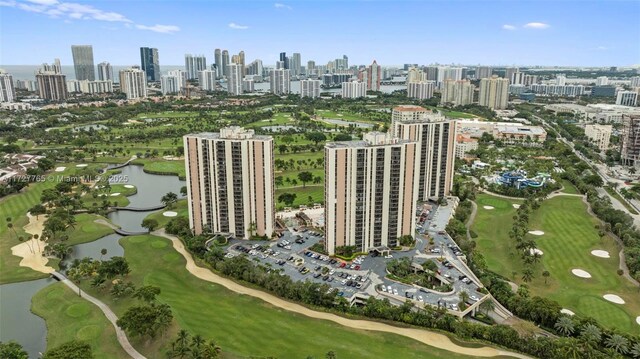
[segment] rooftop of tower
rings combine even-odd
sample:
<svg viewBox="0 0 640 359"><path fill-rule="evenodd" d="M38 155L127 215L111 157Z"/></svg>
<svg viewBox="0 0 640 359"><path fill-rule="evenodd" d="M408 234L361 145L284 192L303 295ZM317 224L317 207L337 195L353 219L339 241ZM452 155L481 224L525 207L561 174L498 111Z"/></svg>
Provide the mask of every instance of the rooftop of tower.
<svg viewBox="0 0 640 359"><path fill-rule="evenodd" d="M218 139L241 140L249 140L253 139L260 140L270 140L273 138L271 136L263 135L256 135L253 129L245 129L239 126L229 126L221 129L219 133L209 132L205 132L185 135L185 137L193 137L205 139Z"/></svg>
<svg viewBox="0 0 640 359"><path fill-rule="evenodd" d="M406 112L413 112L426 111L431 112L431 111L423 107L415 105L400 105L393 108L393 111Z"/></svg>
<svg viewBox="0 0 640 359"><path fill-rule="evenodd" d="M389 133L373 131L367 133L363 135L363 140L351 141L347 141L331 142L326 144L325 147L330 148L352 148L371 147L392 145L396 145L400 144L411 143L415 141L401 139L393 136Z"/></svg>

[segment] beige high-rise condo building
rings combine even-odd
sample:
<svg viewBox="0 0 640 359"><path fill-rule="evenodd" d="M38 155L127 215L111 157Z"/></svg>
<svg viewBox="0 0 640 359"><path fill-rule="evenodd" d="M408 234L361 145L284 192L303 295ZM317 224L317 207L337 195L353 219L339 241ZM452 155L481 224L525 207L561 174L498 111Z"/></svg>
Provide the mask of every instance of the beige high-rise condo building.
<svg viewBox="0 0 640 359"><path fill-rule="evenodd" d="M503 78L499 78L495 75L490 78L483 78L480 82L479 100L478 98L479 105L488 107L492 109L506 109L508 102L508 94L509 80Z"/></svg>
<svg viewBox="0 0 640 359"><path fill-rule="evenodd" d="M356 251L365 252L371 248L383 246L396 246L398 237L415 234L415 204L418 198L418 162L416 158L419 152L418 143L411 141L394 138L389 133L371 132L364 135L364 141L333 142L325 145L325 246L328 254L334 254L337 247L348 246L357 246Z"/></svg>
<svg viewBox="0 0 640 359"><path fill-rule="evenodd" d="M473 103L474 97L475 86L467 80L445 80L442 84L441 88L442 92L441 100L441 104L451 104L454 106L459 106Z"/></svg>
<svg viewBox="0 0 640 359"><path fill-rule="evenodd" d="M246 130L240 127L234 126L221 129L219 133L206 133L184 135L187 192L190 226L196 234L209 232L216 233L230 233L237 238L249 238L254 235L271 237L274 231L275 212L274 189L273 139L269 136L255 135L253 130Z"/></svg>
<svg viewBox="0 0 640 359"><path fill-rule="evenodd" d="M453 182L455 151L455 121L449 119L438 113L434 113L419 106L405 105L393 108L391 130L394 136L399 138L418 142L419 147L418 158L418 200L424 201L449 195Z"/></svg>
<svg viewBox="0 0 640 359"><path fill-rule="evenodd" d="M127 99L134 99L143 98L147 97L147 89L146 76L145 72L135 65L133 68L124 69L119 72L120 84L120 91L126 94Z"/></svg>
<svg viewBox="0 0 640 359"><path fill-rule="evenodd" d="M68 97L68 93L66 83L66 76L63 74L50 71L41 71L36 74L36 80L38 84L39 97L46 100L57 101L65 101Z"/></svg>
<svg viewBox="0 0 640 359"><path fill-rule="evenodd" d="M604 152L608 149L612 132L612 125L589 124L585 126L585 135L598 147L600 151Z"/></svg>

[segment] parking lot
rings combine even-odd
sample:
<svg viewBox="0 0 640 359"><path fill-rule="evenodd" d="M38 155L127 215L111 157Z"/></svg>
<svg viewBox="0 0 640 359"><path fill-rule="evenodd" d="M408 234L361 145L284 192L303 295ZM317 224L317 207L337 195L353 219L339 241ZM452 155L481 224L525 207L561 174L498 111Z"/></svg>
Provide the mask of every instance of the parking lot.
<svg viewBox="0 0 640 359"><path fill-rule="evenodd" d="M465 290L469 295L468 305L472 305L482 299L486 295L478 291L480 284L463 262L463 254L454 242L444 231L454 208L450 205L438 207L434 206L432 211L422 218L416 240L415 248L405 251L393 251L390 256L384 257L373 254L358 257L349 263L314 252L308 249L323 239L322 234L311 231L298 231L290 227L277 241L233 241L228 251L228 256L244 254L270 268L277 269L294 280L306 280L326 284L338 290L339 295L350 298L356 293L363 293L380 298L386 298L395 304L401 304L408 300L419 306L429 305L443 307L453 312L459 311L457 305L460 301L460 293ZM437 265L436 278L452 287L451 291L444 293L421 287L398 282L387 278L386 265L389 260L408 257L414 263L422 263L430 259Z"/></svg>

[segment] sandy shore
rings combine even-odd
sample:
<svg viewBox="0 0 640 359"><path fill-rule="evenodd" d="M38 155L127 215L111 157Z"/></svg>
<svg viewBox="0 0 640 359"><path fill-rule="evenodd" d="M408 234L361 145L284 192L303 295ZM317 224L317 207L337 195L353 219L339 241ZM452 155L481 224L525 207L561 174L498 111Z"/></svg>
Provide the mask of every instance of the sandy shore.
<svg viewBox="0 0 640 359"><path fill-rule="evenodd" d="M11 251L13 255L24 258L20 261L19 265L23 267L28 267L36 271L44 273L50 273L54 271L54 268L47 266L48 259L42 255L46 242L40 240L30 239L11 248ZM43 226L47 216L41 215L37 218L28 213L29 223L23 227L28 234L42 236Z"/></svg>
<svg viewBox="0 0 640 359"><path fill-rule="evenodd" d="M301 305L286 301L263 291L245 287L229 279L217 275L207 269L196 265L191 255L184 247L183 243L176 237L165 233L164 229L151 233L171 240L174 249L186 259L186 269L197 278L221 285L234 292L258 298L275 306L283 309L317 319L328 320L347 327L356 329L378 331L401 335L440 349L474 357L512 356L518 358L529 358L524 355L489 347L468 348L460 346L454 343L445 335L435 332L412 328L404 328L373 321L348 319L334 314L311 310Z"/></svg>

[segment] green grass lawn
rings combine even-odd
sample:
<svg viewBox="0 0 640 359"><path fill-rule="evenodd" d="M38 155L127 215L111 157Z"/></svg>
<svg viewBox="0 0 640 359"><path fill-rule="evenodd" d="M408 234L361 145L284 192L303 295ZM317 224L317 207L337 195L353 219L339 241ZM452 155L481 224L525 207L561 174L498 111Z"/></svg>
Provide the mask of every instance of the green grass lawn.
<svg viewBox="0 0 640 359"><path fill-rule="evenodd" d="M305 187L300 186L298 187L288 187L278 188L275 190L275 194L276 208L279 210L283 209L286 205L282 202L278 202L278 196L283 193L291 193L296 194L296 198L292 206L293 208L297 208L301 205L309 205L315 203L324 203L324 185L308 185ZM312 196L312 200L310 203L308 196Z"/></svg>
<svg viewBox="0 0 640 359"><path fill-rule="evenodd" d="M271 356L281 358L303 358L309 355L319 358L324 357L325 353L332 350L341 358L461 358L462 356L430 347L398 335L350 329L328 321L313 319L274 307L256 298L237 294L215 284L198 279L186 271L184 258L175 251L167 239L147 235L131 237L123 237L120 241L125 250L125 254L132 271L127 278L135 283L159 286L162 290L159 300L170 305L180 327L189 331L215 340L224 351L235 356ZM97 293L119 316L133 303L133 299L125 299L114 302L108 293ZM132 342L146 357L161 357L160 352L147 350L135 337ZM82 284L91 294L96 291L86 283ZM165 342L162 353L168 348Z"/></svg>
<svg viewBox="0 0 640 359"><path fill-rule="evenodd" d="M79 297L62 283L58 282L50 285L39 291L32 299L32 311L46 321L47 329L47 349L53 348L73 339L86 341L92 347L95 359L124 358L128 356L121 347L116 338L115 330L98 307Z"/></svg>
<svg viewBox="0 0 640 359"><path fill-rule="evenodd" d="M198 116L198 112L182 111L164 111L166 112L148 113L140 113L134 118L138 119L161 118L175 118L190 117L194 117Z"/></svg>
<svg viewBox="0 0 640 359"><path fill-rule="evenodd" d="M137 193L137 188L127 188L122 184L110 184L111 189L108 192L103 189L98 193L98 197L94 198L92 194L85 194L81 199L84 207L89 209L93 207L93 203L99 206L105 200L113 203L117 203L118 206L126 206L130 203L127 197L133 195Z"/></svg>
<svg viewBox="0 0 640 359"><path fill-rule="evenodd" d="M580 193L576 187L569 181L565 179L563 179L561 183L562 186L564 187L562 191L563 193L572 194L580 194Z"/></svg>
<svg viewBox="0 0 640 359"><path fill-rule="evenodd" d="M74 245L94 241L107 235L114 233L113 229L105 225L93 222L97 219L106 219L103 217L97 215L84 213L76 215L76 220L75 229L71 228L67 229L66 233L68 236L68 240L63 243L69 245Z"/></svg>
<svg viewBox="0 0 640 359"><path fill-rule="evenodd" d="M176 217L167 217L162 214L166 211L174 211L178 213L178 217L188 217L188 211L187 200L183 199L178 201L175 206L171 209L164 209L155 212L144 218L147 219L153 219L157 220L159 224L158 228L164 227L169 221Z"/></svg>
<svg viewBox="0 0 640 359"><path fill-rule="evenodd" d="M479 236L476 239L477 249L483 254L487 264L488 269L511 280L513 271L521 273L522 266L520 259L516 254L515 246L510 243L508 236L513 221L512 217L516 214L516 209L512 206L523 201L500 198L486 194L480 194L476 196L477 213L471 229ZM494 207L492 210L483 209L484 205Z"/></svg>
<svg viewBox="0 0 640 359"><path fill-rule="evenodd" d="M586 206L580 197L560 196L544 201L541 207L531 215L529 225L530 230L540 230L546 233L541 236L528 235L536 240L538 248L543 251L542 261L534 267L536 278L528 284L532 294L550 298L579 315L593 317L606 326L634 334L640 334L640 326L635 323L635 318L640 314L640 290L616 273L619 263L618 253L619 249L613 239L608 237L601 239L595 227L598 221L586 212ZM477 197L478 212L472 228L478 235L476 248L484 255L489 269L520 284L524 283L521 278L522 266L520 256L508 236L516 210L511 205L517 202L482 194ZM601 297L605 294L616 294L623 298L627 304L621 305L610 303ZM612 256L608 259L598 258L589 253L596 248L608 251ZM583 269L593 276L589 279L581 279L571 273L571 269ZM546 285L542 274L544 270L550 271L550 276ZM483 210L484 205L495 206L494 210ZM512 277L514 270L518 274Z"/></svg>
<svg viewBox="0 0 640 359"><path fill-rule="evenodd" d="M177 175L181 178L185 178L186 174L186 170L184 161L180 160L172 160L170 161L162 159L136 159L131 163L138 165L144 165L144 171L149 173L162 174Z"/></svg>
<svg viewBox="0 0 640 359"><path fill-rule="evenodd" d="M26 236L22 227L28 223L26 215L29 209L39 202L42 191L48 188L53 188L57 182L55 181L46 181L44 182L32 183L19 194L10 195L0 199L0 284L30 280L46 277L48 275L31 270L31 269L19 266L20 258L12 255L10 248L20 243L17 239L18 236ZM73 164L61 164L57 166L68 167L62 172L51 172L54 176L61 175L70 175L75 173L77 169ZM6 220L8 217L12 218L13 227L16 233L8 229Z"/></svg>

